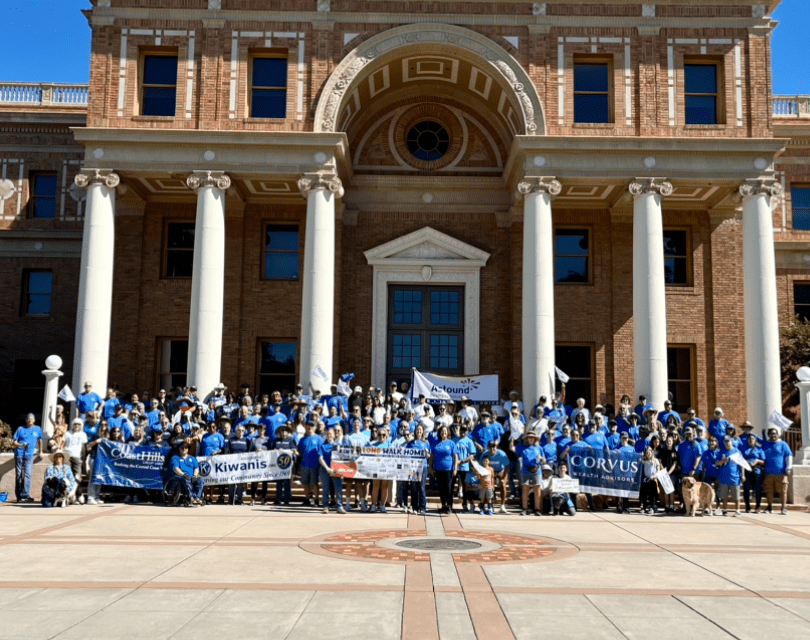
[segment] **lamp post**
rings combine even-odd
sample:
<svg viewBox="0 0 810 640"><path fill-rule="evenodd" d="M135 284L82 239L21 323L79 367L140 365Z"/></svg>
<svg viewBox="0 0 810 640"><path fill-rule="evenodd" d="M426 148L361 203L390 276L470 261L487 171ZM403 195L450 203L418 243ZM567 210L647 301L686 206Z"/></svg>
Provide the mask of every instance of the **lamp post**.
<svg viewBox="0 0 810 640"><path fill-rule="evenodd" d="M41 422L45 444L53 436L54 430L54 426L51 420L51 411L54 410L54 419L55 417L55 407L57 399L59 378L64 374L58 369L62 366L63 360L57 355L51 355L46 359L45 364L46 368L42 373L45 377L45 384Z"/></svg>

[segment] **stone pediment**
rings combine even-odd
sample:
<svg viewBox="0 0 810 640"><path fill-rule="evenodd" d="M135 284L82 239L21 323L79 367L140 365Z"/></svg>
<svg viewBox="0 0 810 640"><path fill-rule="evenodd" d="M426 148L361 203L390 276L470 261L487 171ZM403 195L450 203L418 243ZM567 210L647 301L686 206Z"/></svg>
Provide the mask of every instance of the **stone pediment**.
<svg viewBox="0 0 810 640"><path fill-rule="evenodd" d="M448 263L446 262L463 263L467 266L485 266L490 254L464 242L429 227L425 227L417 231L406 235L365 252L368 263L372 265L379 264L397 264L412 263L429 264L433 262Z"/></svg>

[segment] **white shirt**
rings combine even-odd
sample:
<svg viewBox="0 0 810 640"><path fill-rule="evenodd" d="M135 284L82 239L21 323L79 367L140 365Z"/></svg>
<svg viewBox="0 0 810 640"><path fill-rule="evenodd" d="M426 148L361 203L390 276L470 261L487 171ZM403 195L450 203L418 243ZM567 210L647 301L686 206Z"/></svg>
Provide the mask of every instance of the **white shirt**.
<svg viewBox="0 0 810 640"><path fill-rule="evenodd" d="M433 416L433 411L432 407L428 402L423 404L418 404L414 407L415 417L418 419L424 416L431 417Z"/></svg>
<svg viewBox="0 0 810 640"><path fill-rule="evenodd" d="M443 425L449 427L453 423L453 419L449 414L445 413L444 415L440 415L435 418L434 421L437 424Z"/></svg>
<svg viewBox="0 0 810 640"><path fill-rule="evenodd" d="M64 450L70 454L70 457L81 458L82 456L82 447L87 444L88 440L87 435L83 430L67 432L64 437Z"/></svg>
<svg viewBox="0 0 810 640"><path fill-rule="evenodd" d="M469 405L462 409L458 414L461 420L466 422L471 421L475 424L479 421L479 415L476 409L473 406Z"/></svg>

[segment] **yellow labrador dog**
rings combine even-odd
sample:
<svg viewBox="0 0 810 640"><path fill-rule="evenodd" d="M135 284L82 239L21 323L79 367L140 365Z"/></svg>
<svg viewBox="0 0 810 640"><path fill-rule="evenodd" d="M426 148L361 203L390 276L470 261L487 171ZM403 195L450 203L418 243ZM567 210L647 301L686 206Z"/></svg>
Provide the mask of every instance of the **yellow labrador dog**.
<svg viewBox="0 0 810 640"><path fill-rule="evenodd" d="M708 512L709 516L713 514L713 508L715 497L715 493L713 487L707 483L698 482L692 477L687 476L682 479L682 493L687 515L694 517L698 510L702 513Z"/></svg>

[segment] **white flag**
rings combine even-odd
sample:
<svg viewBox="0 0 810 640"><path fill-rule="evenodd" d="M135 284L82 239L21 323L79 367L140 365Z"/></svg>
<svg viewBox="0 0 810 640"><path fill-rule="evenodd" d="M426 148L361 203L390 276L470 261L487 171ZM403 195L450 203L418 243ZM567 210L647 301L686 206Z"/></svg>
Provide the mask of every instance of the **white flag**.
<svg viewBox="0 0 810 640"><path fill-rule="evenodd" d="M338 393L347 397L351 395L352 391L348 384L342 380L338 380L337 389Z"/></svg>
<svg viewBox="0 0 810 640"><path fill-rule="evenodd" d="M311 372L311 376L322 379L323 381L328 382L329 380L329 376L321 366L317 365Z"/></svg>
<svg viewBox="0 0 810 640"><path fill-rule="evenodd" d="M66 384L58 394L58 397L68 403L73 402L77 399L76 398L73 393L69 386Z"/></svg>
<svg viewBox="0 0 810 640"><path fill-rule="evenodd" d="M738 451L728 457L742 467L747 471L752 471L752 468L739 451Z"/></svg>
<svg viewBox="0 0 810 640"><path fill-rule="evenodd" d="M770 417L768 418L768 422L779 428L783 430L789 429L793 423L787 418L778 411L774 410Z"/></svg>
<svg viewBox="0 0 810 640"><path fill-rule="evenodd" d="M565 374L562 370L557 367L555 367L556 373L559 380L564 384L568 382L569 380L569 376Z"/></svg>

